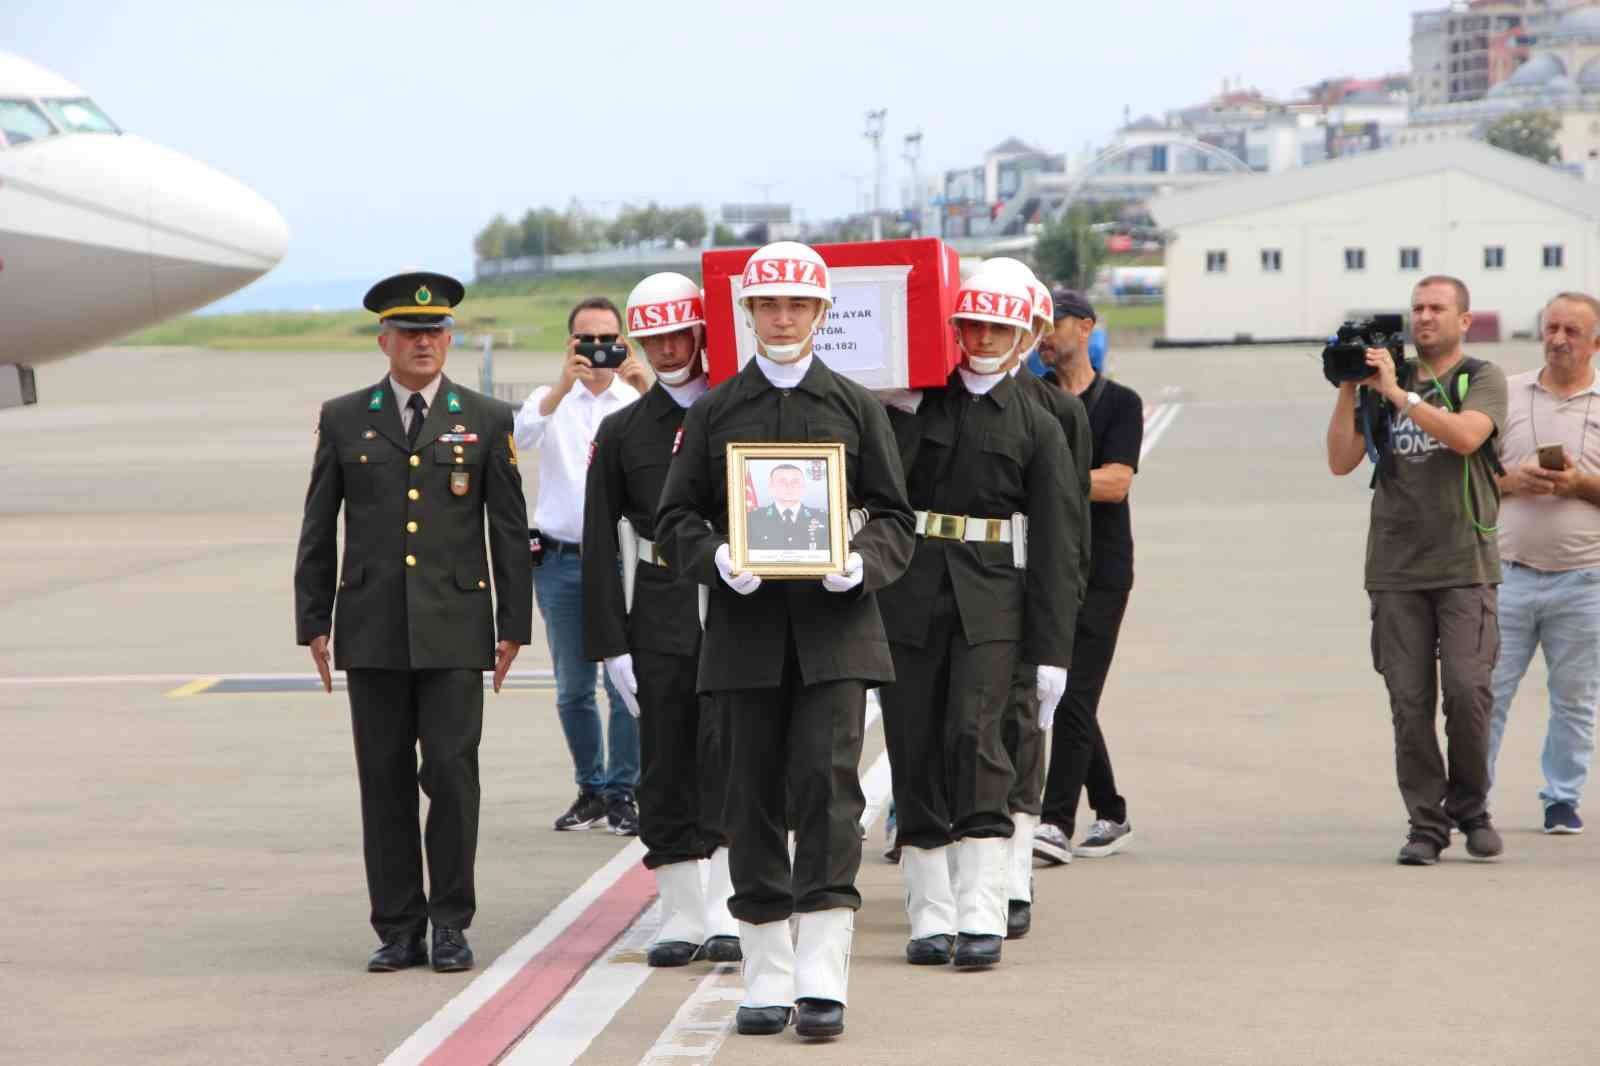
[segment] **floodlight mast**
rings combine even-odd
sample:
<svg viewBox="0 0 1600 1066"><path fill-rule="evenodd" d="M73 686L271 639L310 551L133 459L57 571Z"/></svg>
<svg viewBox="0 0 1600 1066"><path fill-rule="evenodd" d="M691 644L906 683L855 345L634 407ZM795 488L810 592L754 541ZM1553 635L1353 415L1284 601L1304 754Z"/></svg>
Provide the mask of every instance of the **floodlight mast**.
<svg viewBox="0 0 1600 1066"><path fill-rule="evenodd" d="M872 238L875 242L882 240L881 199L882 173L882 155L881 146L886 108L880 108L866 112L867 126L865 136L872 142L874 157L874 178L871 222Z"/></svg>

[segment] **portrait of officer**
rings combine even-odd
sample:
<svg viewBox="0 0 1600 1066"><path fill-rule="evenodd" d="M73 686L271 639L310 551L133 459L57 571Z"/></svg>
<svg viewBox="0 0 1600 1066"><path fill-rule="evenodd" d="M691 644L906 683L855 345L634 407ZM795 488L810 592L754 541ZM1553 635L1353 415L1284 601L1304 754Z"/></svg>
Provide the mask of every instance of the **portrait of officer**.
<svg viewBox="0 0 1600 1066"><path fill-rule="evenodd" d="M804 504L805 476L801 468L791 463L780 463L771 470L768 480L773 502L748 513L747 537L748 547L756 549L826 549L829 543L826 509L814 509Z"/></svg>
<svg viewBox="0 0 1600 1066"><path fill-rule="evenodd" d="M531 630L531 588L523 492L517 466L511 406L453 383L442 371L451 343L452 312L465 293L460 281L420 271L391 277L371 287L363 303L379 317L378 345L390 361L387 375L376 383L322 404L294 575L297 642L309 649L326 691L332 692L331 666L346 672L361 802L364 855L373 926L382 944L367 962L369 972L393 971L429 962L425 935L432 924L432 965L439 973L471 969L474 959L464 934L475 913L474 866L480 797L478 751L482 725L484 671L492 670L496 692ZM429 798L425 832L418 827L418 785ZM342 562L336 545L341 508L345 546ZM423 891L424 838L429 892Z"/></svg>

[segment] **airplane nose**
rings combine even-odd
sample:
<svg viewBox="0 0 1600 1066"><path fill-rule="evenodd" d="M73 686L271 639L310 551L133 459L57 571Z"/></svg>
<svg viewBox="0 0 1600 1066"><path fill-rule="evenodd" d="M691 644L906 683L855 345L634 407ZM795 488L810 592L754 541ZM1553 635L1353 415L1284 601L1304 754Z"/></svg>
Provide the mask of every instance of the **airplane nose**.
<svg viewBox="0 0 1600 1066"><path fill-rule="evenodd" d="M152 169L149 223L153 290L156 312L162 317L194 310L239 289L270 271L285 256L289 233L283 217L270 203L239 181L186 156L147 143Z"/></svg>

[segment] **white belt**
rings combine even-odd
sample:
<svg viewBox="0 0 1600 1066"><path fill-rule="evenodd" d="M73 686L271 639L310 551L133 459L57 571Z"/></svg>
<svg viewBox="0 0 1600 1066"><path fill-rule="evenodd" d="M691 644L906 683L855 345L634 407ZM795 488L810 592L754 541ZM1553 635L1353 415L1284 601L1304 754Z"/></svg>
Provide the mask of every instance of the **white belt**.
<svg viewBox="0 0 1600 1066"><path fill-rule="evenodd" d="M637 538L637 556L640 561L657 566L667 567L666 560L658 553L655 542L642 538Z"/></svg>
<svg viewBox="0 0 1600 1066"><path fill-rule="evenodd" d="M919 535L936 538L962 540L970 542L1011 543L1013 539L1012 521L1008 519L970 517L917 510L915 532Z"/></svg>

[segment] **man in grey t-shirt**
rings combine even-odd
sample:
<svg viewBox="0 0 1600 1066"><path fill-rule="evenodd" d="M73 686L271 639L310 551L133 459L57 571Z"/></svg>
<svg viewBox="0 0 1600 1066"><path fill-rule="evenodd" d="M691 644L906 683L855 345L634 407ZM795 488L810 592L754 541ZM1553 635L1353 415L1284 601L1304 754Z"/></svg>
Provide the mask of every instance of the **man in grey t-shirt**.
<svg viewBox="0 0 1600 1066"><path fill-rule="evenodd" d="M1411 327L1419 358L1398 369L1386 349L1370 349L1366 359L1374 373L1360 384L1384 398L1391 419L1371 506L1365 580L1372 608L1372 656L1390 694L1399 785L1411 828L1397 859L1403 865L1432 865L1448 843L1452 823L1465 832L1468 855L1482 860L1499 856L1503 847L1487 811L1491 676L1500 645L1495 594L1502 577L1494 534L1499 502L1490 438L1506 421L1506 380L1498 366L1466 357L1460 346L1471 320L1468 290L1458 279L1431 275L1413 289ZM1330 470L1339 477L1357 469L1366 450L1357 410L1357 383L1341 384L1326 438ZM1440 751L1435 729L1435 702L1442 686L1449 762Z"/></svg>

